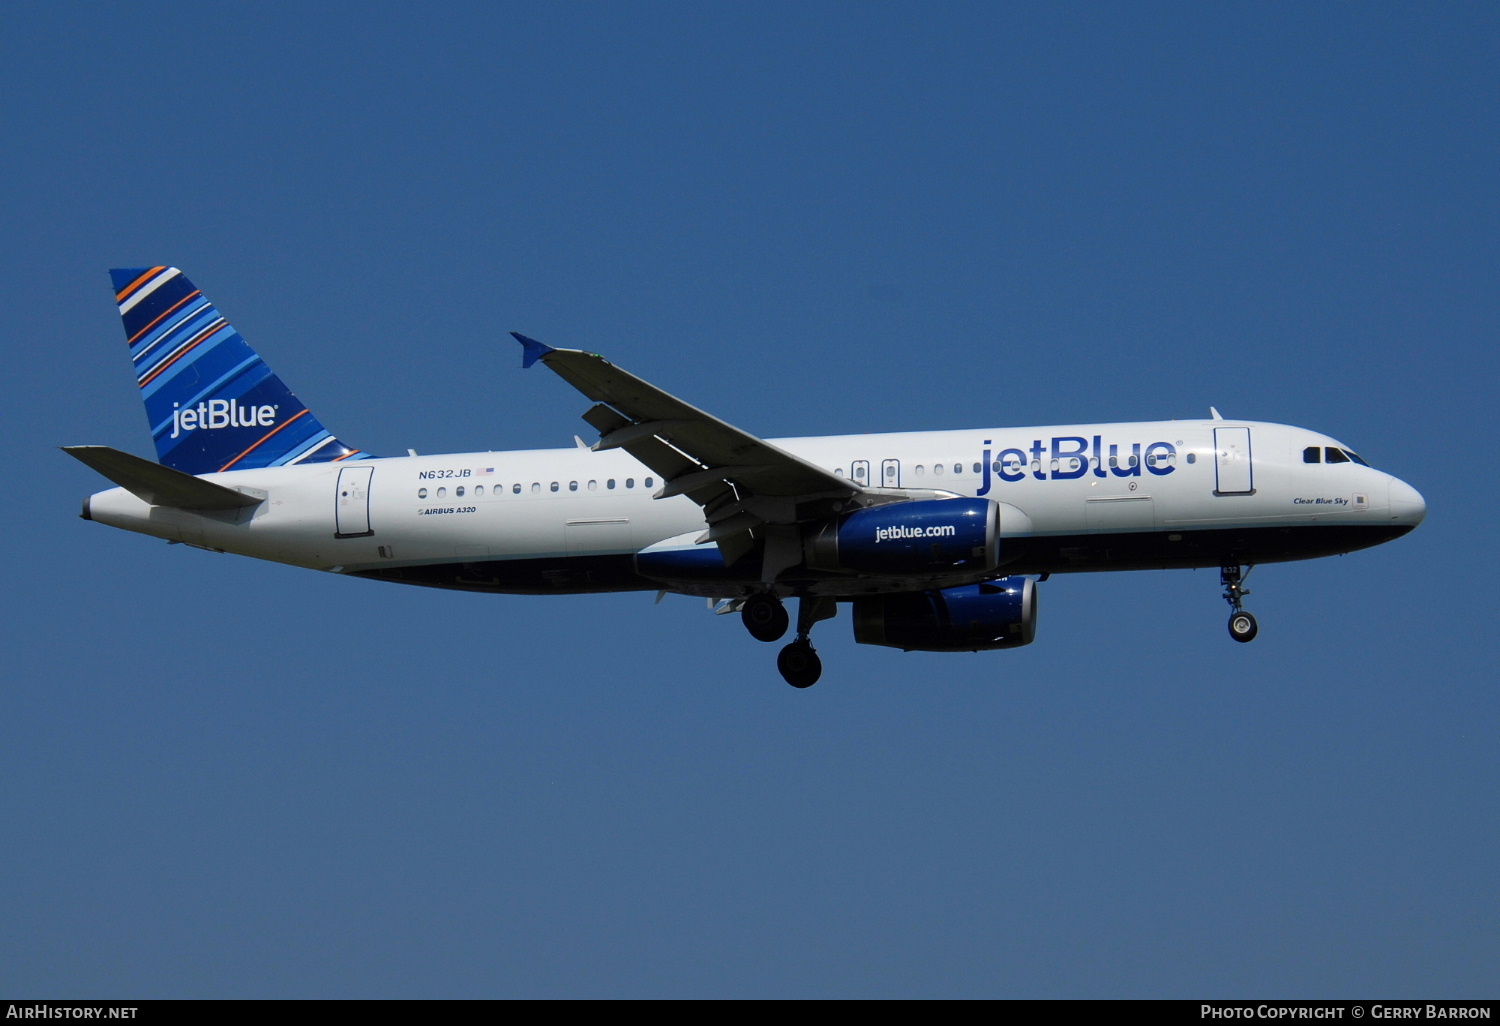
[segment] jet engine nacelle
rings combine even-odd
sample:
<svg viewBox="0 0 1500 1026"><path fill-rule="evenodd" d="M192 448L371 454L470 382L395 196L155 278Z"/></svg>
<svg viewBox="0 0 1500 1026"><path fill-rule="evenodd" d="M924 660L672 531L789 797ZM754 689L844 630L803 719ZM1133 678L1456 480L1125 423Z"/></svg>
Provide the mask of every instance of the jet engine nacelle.
<svg viewBox="0 0 1500 1026"><path fill-rule="evenodd" d="M999 527L998 504L978 497L913 501L864 508L843 515L821 527L808 542L808 564L819 569L848 571L903 577L990 572L999 564Z"/></svg>
<svg viewBox="0 0 1500 1026"><path fill-rule="evenodd" d="M974 651L1017 647L1031 643L1035 638L1037 601L1034 578L1014 576L991 582L927 591L863 597L853 601L854 634L857 643L894 647L909 651Z"/></svg>

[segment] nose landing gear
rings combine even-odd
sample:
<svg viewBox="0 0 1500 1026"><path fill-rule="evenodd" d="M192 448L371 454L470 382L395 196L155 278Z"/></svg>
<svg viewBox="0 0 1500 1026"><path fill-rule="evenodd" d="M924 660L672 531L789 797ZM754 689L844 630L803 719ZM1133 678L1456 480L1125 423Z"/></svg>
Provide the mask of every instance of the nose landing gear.
<svg viewBox="0 0 1500 1026"><path fill-rule="evenodd" d="M1254 616L1243 609L1242 599L1251 592L1242 585L1254 565L1247 567L1242 575L1239 565L1221 567L1221 583L1224 589L1223 596L1231 607L1232 612L1228 622L1228 632L1236 642L1247 643L1255 638L1258 632L1258 625Z"/></svg>

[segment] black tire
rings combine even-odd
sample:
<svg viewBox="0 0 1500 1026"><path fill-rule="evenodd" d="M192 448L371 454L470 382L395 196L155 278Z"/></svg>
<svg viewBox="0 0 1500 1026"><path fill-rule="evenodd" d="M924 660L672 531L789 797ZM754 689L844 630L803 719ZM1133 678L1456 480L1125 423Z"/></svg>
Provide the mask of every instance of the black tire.
<svg viewBox="0 0 1500 1026"><path fill-rule="evenodd" d="M1258 625L1256 619L1251 613L1244 611L1238 611L1231 616L1228 622L1228 629L1231 637L1237 642L1248 643L1256 637L1258 632Z"/></svg>
<svg viewBox="0 0 1500 1026"><path fill-rule="evenodd" d="M764 642L774 642L783 637L789 626L789 616L783 604L776 596L766 593L758 593L747 598L741 611L743 623L750 634L757 640Z"/></svg>
<svg viewBox="0 0 1500 1026"><path fill-rule="evenodd" d="M807 688L816 683L821 675L822 667L820 659L808 641L800 640L783 647L777 659L778 669L787 683L796 688Z"/></svg>

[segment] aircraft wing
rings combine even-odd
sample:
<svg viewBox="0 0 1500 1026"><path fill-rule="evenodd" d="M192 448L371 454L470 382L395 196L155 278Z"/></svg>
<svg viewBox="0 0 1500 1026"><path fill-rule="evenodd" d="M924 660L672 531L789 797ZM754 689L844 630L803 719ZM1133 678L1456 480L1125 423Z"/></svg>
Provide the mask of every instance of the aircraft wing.
<svg viewBox="0 0 1500 1026"><path fill-rule="evenodd" d="M601 434L594 451L622 448L662 477L664 483L656 498L685 495L704 509L708 529L698 542L717 542L727 564L732 564L754 547L756 537L776 533L767 529L829 515L843 508L868 504L872 500L861 487L708 414L589 352L552 348L518 333L511 333L524 347L523 367L541 362L595 403L582 417Z"/></svg>

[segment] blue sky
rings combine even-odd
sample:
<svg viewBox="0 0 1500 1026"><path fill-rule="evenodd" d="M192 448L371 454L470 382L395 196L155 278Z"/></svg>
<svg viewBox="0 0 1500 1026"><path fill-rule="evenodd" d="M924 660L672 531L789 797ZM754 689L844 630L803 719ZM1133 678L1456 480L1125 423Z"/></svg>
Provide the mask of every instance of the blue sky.
<svg viewBox="0 0 1500 1026"><path fill-rule="evenodd" d="M14 367L3 389L17 499L6 514L5 685L0 731L0 992L15 996L1493 996L1500 946L1495 484L1500 14L1486 4L707 4L187 5L14 5L0 47L5 312ZM585 402L549 374L523 372L508 329L595 351L745 429L767 436L1227 415L1328 431L1425 493L1429 520L1405 540L1342 558L1258 568L1251 581L1261 637L1233 645L1213 571L1054 577L1043 585L1037 644L1014 652L936 656L854 646L846 615L818 629L824 681L799 693L775 676L774 651L686 597L476 597L369 584L165 545L76 519L97 478L54 447L85 442L150 452L104 270L159 262L180 265L341 439L384 454L571 445Z"/></svg>

